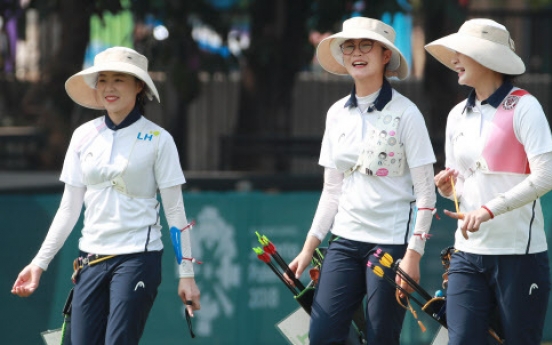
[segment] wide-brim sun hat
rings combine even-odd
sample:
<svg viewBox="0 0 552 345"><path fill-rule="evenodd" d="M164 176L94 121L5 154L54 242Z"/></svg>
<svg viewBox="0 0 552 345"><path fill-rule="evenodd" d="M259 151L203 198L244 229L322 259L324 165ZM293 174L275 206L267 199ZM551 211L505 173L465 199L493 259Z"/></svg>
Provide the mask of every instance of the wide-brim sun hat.
<svg viewBox="0 0 552 345"><path fill-rule="evenodd" d="M392 51L392 55L385 72L386 77L396 77L401 80L406 78L409 72L408 68L408 64L404 56L394 44L396 35L395 30L390 26L378 20L364 17L354 17L344 21L342 31L332 35L326 38L320 42L317 48L317 58L321 66L328 72L339 75L347 75L348 73L344 65L341 46L346 40L353 39L369 39L380 42L386 48Z"/></svg>
<svg viewBox="0 0 552 345"><path fill-rule="evenodd" d="M111 47L97 54L94 59L94 65L81 71L69 77L65 83L65 88L67 93L73 101L82 106L88 108L101 110L105 108L97 97L96 88L96 84L99 73L107 71L116 72L120 72L132 75L141 80L146 84L146 95L151 100L155 97L160 103L160 97L155 85L148 72L148 61L146 57L132 49L124 47Z"/></svg>
<svg viewBox="0 0 552 345"><path fill-rule="evenodd" d="M466 21L460 28L458 32L449 35L436 40L426 45L425 49L440 62L449 68L455 70L453 62L456 52L466 55L485 67L502 74L511 75L519 75L525 73L525 65L521 58L515 53L515 46L506 27L492 20L484 18L477 18Z"/></svg>

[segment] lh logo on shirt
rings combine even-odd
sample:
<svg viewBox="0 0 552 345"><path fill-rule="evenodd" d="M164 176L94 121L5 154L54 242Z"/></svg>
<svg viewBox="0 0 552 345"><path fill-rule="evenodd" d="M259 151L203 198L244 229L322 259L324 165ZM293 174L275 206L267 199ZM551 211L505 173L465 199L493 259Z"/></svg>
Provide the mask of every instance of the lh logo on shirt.
<svg viewBox="0 0 552 345"><path fill-rule="evenodd" d="M152 140L154 136L157 136L161 133L158 131L149 131L149 133L145 133L139 132L137 136L137 139L140 140L148 141L152 141Z"/></svg>

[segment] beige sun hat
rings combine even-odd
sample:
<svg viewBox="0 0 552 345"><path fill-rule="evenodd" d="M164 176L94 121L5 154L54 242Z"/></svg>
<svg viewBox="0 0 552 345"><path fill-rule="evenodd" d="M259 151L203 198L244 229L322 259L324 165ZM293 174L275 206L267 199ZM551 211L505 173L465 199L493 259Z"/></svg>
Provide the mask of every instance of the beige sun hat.
<svg viewBox="0 0 552 345"><path fill-rule="evenodd" d="M354 17L344 21L342 31L328 37L321 41L317 48L317 58L321 66L327 71L334 74L343 75L348 74L343 62L343 55L340 47L342 43L349 39L371 39L379 42L388 49L392 51L391 59L387 66L386 75L388 77L394 76L402 80L408 76L408 64L404 56L394 44L396 34L394 29L390 26L378 20L364 17Z"/></svg>
<svg viewBox="0 0 552 345"><path fill-rule="evenodd" d="M458 32L436 40L426 45L425 49L440 62L454 71L454 66L451 62L457 52L467 56L489 69L503 74L512 75L519 75L525 73L525 66L522 60L515 52L515 46L506 27L492 20L483 18L477 18L466 21L460 28Z"/></svg>
<svg viewBox="0 0 552 345"><path fill-rule="evenodd" d="M122 72L132 75L145 82L147 87L146 92L147 97L151 100L155 97L160 103L160 98L157 90L148 72L148 61L146 57L132 49L124 47L111 47L97 54L94 59L94 65L68 78L65 84L66 91L73 101L82 106L93 109L105 109L97 97L95 89L99 72L105 71Z"/></svg>

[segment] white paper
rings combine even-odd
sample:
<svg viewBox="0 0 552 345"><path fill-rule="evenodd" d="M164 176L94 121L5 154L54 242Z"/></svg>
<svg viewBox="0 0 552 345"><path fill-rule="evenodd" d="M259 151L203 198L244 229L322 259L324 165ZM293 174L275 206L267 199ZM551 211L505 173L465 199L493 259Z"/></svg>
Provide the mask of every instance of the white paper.
<svg viewBox="0 0 552 345"><path fill-rule="evenodd" d="M45 344L48 345L57 345L61 344L61 340L62 332L61 327L60 329L50 330L42 332L41 334Z"/></svg>
<svg viewBox="0 0 552 345"><path fill-rule="evenodd" d="M430 344L433 345L447 345L448 343L448 330L444 327L441 326L438 331L437 334L433 340L434 341Z"/></svg>
<svg viewBox="0 0 552 345"><path fill-rule="evenodd" d="M298 309L276 324L276 326L281 332L291 345L309 345L309 341L308 337L310 318L309 314L302 308L298 308Z"/></svg>

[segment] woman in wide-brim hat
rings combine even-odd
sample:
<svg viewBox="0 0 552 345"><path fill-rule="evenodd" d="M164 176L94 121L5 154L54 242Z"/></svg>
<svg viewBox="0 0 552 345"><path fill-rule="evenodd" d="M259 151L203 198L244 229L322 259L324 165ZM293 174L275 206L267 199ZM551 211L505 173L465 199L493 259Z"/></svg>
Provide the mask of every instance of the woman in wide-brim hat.
<svg viewBox="0 0 552 345"><path fill-rule="evenodd" d="M513 86L512 78L525 72L525 65L515 51L515 46L506 27L492 20L477 18L465 22L457 32L427 44L425 49L438 60L458 74L458 83L473 88L468 98L454 107L448 115L446 131L446 169L435 175L434 182L442 196L452 199L458 198L459 210L444 212L458 221L454 245L456 249L450 260L446 309L450 344L485 344L491 316L496 312L502 325L502 336L508 344L538 345L541 341L551 284L543 216L539 198L552 189L552 137L547 119L537 99L525 91Z"/></svg>
<svg viewBox="0 0 552 345"><path fill-rule="evenodd" d="M74 284L71 312L71 343L76 344L138 344L161 281L161 261L163 248L157 194L159 190L169 226L178 229L186 228L187 222L181 189L184 179L175 143L168 132L143 116L144 100L155 98L159 101L159 94L148 72L148 62L146 57L129 48L114 47L97 54L93 66L71 76L65 84L68 95L77 103L87 108L104 110L105 114L80 126L74 131L66 155L60 179L66 185L59 208L39 251L31 263L20 272L11 292L25 298L38 288L40 278L74 227L85 205L84 224L79 242L80 255L74 262ZM191 255L190 232L176 230L181 237L174 251L188 258L176 257L180 264L180 277L178 293L190 314L200 308L199 291L195 282Z"/></svg>
<svg viewBox="0 0 552 345"><path fill-rule="evenodd" d="M352 77L354 84L351 94L337 101L328 111L319 164L324 167L324 186L318 207L302 251L289 265L298 277L308 267L314 251L331 230L331 242L323 263L312 309L309 336L311 344L345 344L353 314L367 295L366 324L362 330L369 344L398 345L405 311L396 301L395 288L384 279L377 277L366 265L379 248L396 259L402 258L401 267L415 279L419 279L419 262L424 250L424 238L430 227L436 200L432 178L435 158L424 119L415 104L392 88L386 77L407 78L408 66L403 55L394 44L395 32L392 27L376 19L356 17L343 22L343 30L321 41L317 49L318 61L328 72ZM412 212L417 212L417 223L413 225ZM408 289L407 285L398 279L399 283ZM386 275L395 275L386 271Z"/></svg>

